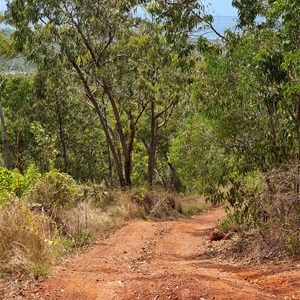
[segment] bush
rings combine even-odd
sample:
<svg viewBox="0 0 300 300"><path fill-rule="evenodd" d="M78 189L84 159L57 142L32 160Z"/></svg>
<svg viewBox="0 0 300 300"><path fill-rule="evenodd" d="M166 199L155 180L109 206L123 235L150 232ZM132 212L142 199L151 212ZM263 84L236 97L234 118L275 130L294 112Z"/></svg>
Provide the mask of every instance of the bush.
<svg viewBox="0 0 300 300"><path fill-rule="evenodd" d="M279 253L289 253L295 255L300 255L300 205L298 188L299 186L299 180L298 167L284 166L280 168L275 169L268 173L262 174L257 172L252 174L244 179L239 187L238 200L233 207L233 211L229 209L227 218L222 225L225 230L235 222L238 226L240 232L250 230L258 235L252 241L258 243L259 253L272 253L275 257ZM244 243L248 247L252 247Z"/></svg>
<svg viewBox="0 0 300 300"><path fill-rule="evenodd" d="M26 271L36 279L50 274L52 264L75 249L89 243L99 236L107 235L121 226L127 221L136 218L168 219L178 217L183 213L190 215L200 211L195 202L181 203L174 195L164 191L150 191L136 190L127 192L115 191L107 191L100 185L79 185L68 175L53 169L41 176L32 165L23 177L21 173L0 169L0 190L5 199L0 206L0 272Z"/></svg>
<svg viewBox="0 0 300 300"><path fill-rule="evenodd" d="M29 192L26 198L29 202L41 204L44 208L52 212L64 208L71 207L75 205L78 194L76 183L72 177L67 174L61 173L54 169L51 170L51 171L45 174Z"/></svg>
<svg viewBox="0 0 300 300"><path fill-rule="evenodd" d="M32 186L34 186L39 179L41 175L36 169L34 165L31 165L28 169L24 176L18 171L11 171L5 168L0 168L0 204L5 204L12 200L15 196L20 197L30 190Z"/></svg>
<svg viewBox="0 0 300 300"><path fill-rule="evenodd" d="M293 254L300 254L300 205L298 188L299 180L298 167L283 166L265 175L266 181L266 187L260 195L260 197L253 206L253 211L252 213L254 225L260 229L266 243L270 246L274 248L288 249Z"/></svg>

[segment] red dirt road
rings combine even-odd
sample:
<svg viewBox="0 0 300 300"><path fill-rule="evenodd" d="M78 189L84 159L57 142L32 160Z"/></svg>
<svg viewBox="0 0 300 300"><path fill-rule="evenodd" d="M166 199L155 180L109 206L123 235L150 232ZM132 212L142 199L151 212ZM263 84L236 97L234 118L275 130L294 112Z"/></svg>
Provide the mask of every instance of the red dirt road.
<svg viewBox="0 0 300 300"><path fill-rule="evenodd" d="M136 299L145 300L177 300L240 299L246 300L257 299L300 299L300 267L295 262L281 263L277 265L267 264L260 266L239 266L215 259L205 259L200 256L209 248L208 236L218 221L225 214L219 209L215 209L201 215L185 220L153 223L155 222L135 221L130 223L105 240L93 245L86 253L76 255L64 264L52 278L46 280L34 289L27 293L26 299L97 300L132 300Z"/></svg>

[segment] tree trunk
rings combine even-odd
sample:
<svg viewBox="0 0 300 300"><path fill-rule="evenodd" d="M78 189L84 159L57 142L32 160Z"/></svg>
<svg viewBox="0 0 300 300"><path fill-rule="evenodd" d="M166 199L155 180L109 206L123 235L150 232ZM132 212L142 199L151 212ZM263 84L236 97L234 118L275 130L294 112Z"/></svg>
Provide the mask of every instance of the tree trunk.
<svg viewBox="0 0 300 300"><path fill-rule="evenodd" d="M298 146L297 163L297 173L296 186L296 190L297 194L299 194L300 188L300 168L300 94L297 94L298 101L297 106L297 124Z"/></svg>
<svg viewBox="0 0 300 300"><path fill-rule="evenodd" d="M109 180L109 185L112 190L113 182L113 175L112 162L110 153L110 149L108 145L108 154L107 152L108 158L108 164Z"/></svg>
<svg viewBox="0 0 300 300"><path fill-rule="evenodd" d="M110 87L107 82L103 80L103 87L104 91L108 97L109 100L112 107L116 123L117 130L121 145L124 157L124 165L125 181L125 185L130 187L131 185L131 170L132 156L131 158L132 151L127 144L126 139L121 122L119 111L117 107L116 101Z"/></svg>
<svg viewBox="0 0 300 300"><path fill-rule="evenodd" d="M11 163L9 146L9 142L6 125L4 117L2 105L2 101L0 99L0 115L2 128L2 132L4 141L4 160L5 166L7 169L11 169L12 168Z"/></svg>
<svg viewBox="0 0 300 300"><path fill-rule="evenodd" d="M59 136L62 147L63 160L64 164L64 172L67 173L68 171L68 158L66 145L64 137L63 125L61 112L58 104L57 103L56 108L58 117L59 129Z"/></svg>
<svg viewBox="0 0 300 300"><path fill-rule="evenodd" d="M170 170L170 174L169 189L171 191L175 191L175 187L176 175L176 170L174 166L169 162L167 162L168 165Z"/></svg>
<svg viewBox="0 0 300 300"><path fill-rule="evenodd" d="M131 170L132 160L131 153L127 153L127 154L124 161L124 168L125 176L126 186L131 187L132 182L131 181Z"/></svg>
<svg viewBox="0 0 300 300"><path fill-rule="evenodd" d="M115 163L116 171L118 175L119 179L120 185L122 188L126 186L127 186L127 184L123 174L123 170L122 165L112 140L110 136L108 127L105 119L99 107L97 102L94 98L90 98L91 101L98 115L104 131L106 138L106 140L112 154L113 159Z"/></svg>
<svg viewBox="0 0 300 300"><path fill-rule="evenodd" d="M111 137L109 131L109 127L107 123L104 115L99 106L97 101L94 96L88 84L87 80L84 76L81 70L74 59L67 53L66 53L70 63L72 64L78 75L83 84L85 91L86 95L92 104L98 116L106 137L106 140L111 152L113 159L115 163L116 171L119 178L120 185L122 188L126 186L126 183L124 178L122 165L121 161L118 156L117 151L114 145Z"/></svg>
<svg viewBox="0 0 300 300"><path fill-rule="evenodd" d="M133 119L131 119L130 130L130 134L128 146L127 151L127 153L125 157L125 162L124 166L125 172L125 177L127 183L130 188L132 183L131 180L132 162L132 154L134 141L136 133L136 125Z"/></svg>
<svg viewBox="0 0 300 300"><path fill-rule="evenodd" d="M148 165L148 184L151 189L153 187L153 183L155 166L156 151L157 141L157 120L155 116L155 103L153 100L151 103L151 129L150 144L149 148Z"/></svg>

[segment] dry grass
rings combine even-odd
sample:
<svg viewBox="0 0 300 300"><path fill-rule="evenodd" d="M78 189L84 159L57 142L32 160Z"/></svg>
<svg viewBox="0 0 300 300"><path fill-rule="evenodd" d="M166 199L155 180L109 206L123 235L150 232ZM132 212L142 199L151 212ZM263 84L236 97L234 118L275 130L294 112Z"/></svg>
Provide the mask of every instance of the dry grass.
<svg viewBox="0 0 300 300"><path fill-rule="evenodd" d="M143 207L145 211L146 217L155 220L164 220L185 217L189 217L200 213L208 209L212 208L213 205L205 200L204 198L198 195L190 196L182 196L178 194L167 191L160 189L156 189L151 191L147 190L135 190L131 192L131 197L134 202Z"/></svg>
<svg viewBox="0 0 300 300"><path fill-rule="evenodd" d="M67 229L68 234L72 237L77 247L88 243L96 238L110 233L121 226L127 221L136 218L142 218L144 214L143 209L131 201L128 195L120 193L116 193L115 197L118 199L105 207L96 207L92 200L81 202L75 207L65 210L61 210L58 215L62 220Z"/></svg>
<svg viewBox="0 0 300 300"><path fill-rule="evenodd" d="M196 215L204 211L211 209L214 205L210 202L206 201L204 197L200 197L199 195L193 195L195 196L191 196L179 199L182 210L182 214L188 217L191 216Z"/></svg>
<svg viewBox="0 0 300 300"><path fill-rule="evenodd" d="M164 190L156 189L151 191L145 190L139 189L141 190L134 190L130 192L131 201L142 207L145 213L146 218L154 220L161 220L172 219L180 217L182 212L181 204L177 195Z"/></svg>
<svg viewBox="0 0 300 300"><path fill-rule="evenodd" d="M40 214L36 214L29 210L28 207L16 201L14 201L4 207L0 206L0 251L1 255L0 260L0 269L1 273L9 273L18 270L22 270L32 274L37 277L42 274L41 265L44 269L44 273L48 273L47 266L54 262L57 258L61 256L64 251L64 247L57 229L52 220L48 217ZM38 265L40 268L37 273L34 271L38 269Z"/></svg>
<svg viewBox="0 0 300 300"><path fill-rule="evenodd" d="M242 222L237 225L232 218L228 217L222 224L221 229L227 231L236 231L237 233L231 242L226 242L229 251L229 255L239 260L254 261L259 261L267 259L277 259L294 255L300 255L300 197L297 184L298 185L300 181L298 167L284 166L266 174L260 176L259 188L257 192L248 195L247 210L244 211L244 218Z"/></svg>
<svg viewBox="0 0 300 300"><path fill-rule="evenodd" d="M259 232L263 240L270 249L270 251L275 253L279 251L289 250L291 253L296 255L300 254L300 197L297 186L299 183L298 167L287 167L283 168L277 169L266 175L266 180L267 184L265 189L260 196L259 200L255 203L253 215L253 222L259 230Z"/></svg>
<svg viewBox="0 0 300 300"><path fill-rule="evenodd" d="M190 198L185 201L176 195L162 190L149 191L145 190L115 191L107 191L100 185L79 185L68 175L54 169L44 175L19 198L13 195L0 203L0 252L0 285L3 275L18 275L23 276L24 272L34 278L43 278L51 273L51 267L65 256L70 254L99 237L106 236L130 220L137 218L160 220L177 218L186 215L191 215L201 212L206 206L205 202Z"/></svg>
<svg viewBox="0 0 300 300"><path fill-rule="evenodd" d="M208 204L202 199L190 197L183 199L174 194L161 190L150 191L142 190L132 190L127 192L117 191L106 191L100 186L79 186L70 181L68 177L55 174L50 179L41 181L21 200L15 200L4 206L0 206L0 273L26 272L36 278L43 277L49 274L52 265L56 263L60 258L74 251L100 237L106 236L130 220L137 218L160 220L170 219L197 214L208 208Z"/></svg>
<svg viewBox="0 0 300 300"><path fill-rule="evenodd" d="M22 288L8 282L11 275L22 277L24 273L31 276L32 278L39 279L49 275L52 270L52 266L65 256L72 253L77 250L82 246L91 242L95 239L109 234L121 226L127 221L136 218L143 218L145 215L143 208L137 204L133 202L129 194L118 192L110 192L96 193L97 197L93 194L95 190L93 186L93 193L86 192L86 200L72 201L74 206L65 205L60 209L57 205L53 211L43 207L42 204L32 204L15 200L4 206L0 206L0 298L4 297L7 293L16 292ZM41 190L35 190L35 193L42 194L46 197L45 189L45 185L38 185ZM43 203L48 203L48 199L43 199ZM52 194L49 198L54 199ZM83 197L77 194L76 197ZM64 200L60 197L60 201ZM3 285L1 288L1 281Z"/></svg>

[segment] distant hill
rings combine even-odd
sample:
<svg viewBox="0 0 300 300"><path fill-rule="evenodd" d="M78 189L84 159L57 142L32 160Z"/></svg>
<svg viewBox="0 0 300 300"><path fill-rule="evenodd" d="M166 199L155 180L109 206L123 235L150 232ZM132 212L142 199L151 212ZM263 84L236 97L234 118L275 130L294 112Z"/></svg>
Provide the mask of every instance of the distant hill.
<svg viewBox="0 0 300 300"><path fill-rule="evenodd" d="M3 32L5 36L9 36L13 31L12 29L7 28L3 28L2 31Z"/></svg>
<svg viewBox="0 0 300 300"><path fill-rule="evenodd" d="M0 66L4 64L4 68L0 73L24 73L35 70L35 66L33 64L29 64L24 57L19 57L11 59L7 61L2 57L0 57Z"/></svg>
<svg viewBox="0 0 300 300"><path fill-rule="evenodd" d="M3 24L0 23L0 32L2 32L5 36L9 36L14 30L13 28L7 25Z"/></svg>
<svg viewBox="0 0 300 300"><path fill-rule="evenodd" d="M33 64L29 64L24 57L19 57L11 59L7 61L6 59L0 56L0 66L4 66L4 68L0 73L25 73L31 71L35 69L35 67ZM9 36L13 31L12 29L7 28L3 28L1 29L5 36Z"/></svg>

